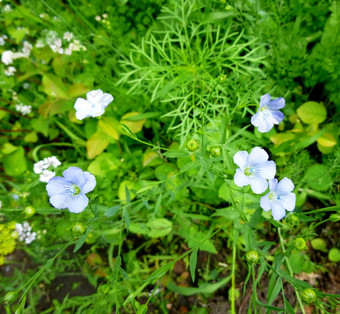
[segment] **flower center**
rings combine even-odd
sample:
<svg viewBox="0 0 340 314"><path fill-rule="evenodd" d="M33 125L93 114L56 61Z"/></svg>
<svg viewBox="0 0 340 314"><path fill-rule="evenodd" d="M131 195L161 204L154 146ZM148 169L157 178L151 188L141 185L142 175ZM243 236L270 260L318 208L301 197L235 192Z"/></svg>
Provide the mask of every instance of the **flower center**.
<svg viewBox="0 0 340 314"><path fill-rule="evenodd" d="M266 110L267 108L267 106L264 106L260 108L260 112L262 112Z"/></svg>
<svg viewBox="0 0 340 314"><path fill-rule="evenodd" d="M244 174L247 176L249 176L253 174L254 170L255 169L251 167L247 167L244 171Z"/></svg>
<svg viewBox="0 0 340 314"><path fill-rule="evenodd" d="M74 185L73 185L70 190L70 192L74 195L79 195L81 192L81 190L78 186Z"/></svg>
<svg viewBox="0 0 340 314"><path fill-rule="evenodd" d="M268 197L270 201L271 200L279 200L280 198L281 197L274 192L270 192Z"/></svg>

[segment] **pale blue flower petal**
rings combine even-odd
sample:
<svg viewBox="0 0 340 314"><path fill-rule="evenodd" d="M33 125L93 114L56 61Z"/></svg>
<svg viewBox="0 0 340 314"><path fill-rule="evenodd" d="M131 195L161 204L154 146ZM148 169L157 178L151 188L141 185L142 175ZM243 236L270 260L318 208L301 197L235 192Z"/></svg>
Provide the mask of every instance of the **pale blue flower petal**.
<svg viewBox="0 0 340 314"><path fill-rule="evenodd" d="M268 180L269 185L269 189L270 191L274 191L275 190L278 183L278 180L275 178L273 179Z"/></svg>
<svg viewBox="0 0 340 314"><path fill-rule="evenodd" d="M66 194L55 194L50 197L50 201L51 205L58 209L65 209L67 206L67 198Z"/></svg>
<svg viewBox="0 0 340 314"><path fill-rule="evenodd" d="M92 115L88 114L91 109L91 105L87 100L80 98L78 98L75 103L74 107L77 111L76 112L76 118L79 120L81 120Z"/></svg>
<svg viewBox="0 0 340 314"><path fill-rule="evenodd" d="M251 124L252 124L256 127L258 127L260 123L260 113L259 110L256 114L251 117Z"/></svg>
<svg viewBox="0 0 340 314"><path fill-rule="evenodd" d="M273 100L267 105L268 107L269 108L275 110L281 109L285 106L285 102L284 98L280 97L280 98Z"/></svg>
<svg viewBox="0 0 340 314"><path fill-rule="evenodd" d="M103 94L102 90L98 89L99 90L93 90L87 93L87 99L91 104L99 102L101 98L103 95Z"/></svg>
<svg viewBox="0 0 340 314"><path fill-rule="evenodd" d="M273 119L273 123L275 124L279 124L284 118L284 114L282 112L278 111L272 111L271 115Z"/></svg>
<svg viewBox="0 0 340 314"><path fill-rule="evenodd" d="M246 167L248 159L248 152L244 151L238 151L234 156L234 163L238 165L241 169L244 169Z"/></svg>
<svg viewBox="0 0 340 314"><path fill-rule="evenodd" d="M253 192L257 194L261 194L267 189L268 185L267 181L261 177L259 176L252 176L250 182L251 188Z"/></svg>
<svg viewBox="0 0 340 314"><path fill-rule="evenodd" d="M296 201L296 194L294 193L289 193L284 195L282 195L280 200L281 200L284 207L287 211L293 211L295 209Z"/></svg>
<svg viewBox="0 0 340 314"><path fill-rule="evenodd" d="M250 178L244 174L242 170L241 169L237 169L235 174L234 177L234 181L237 186L242 187L250 184Z"/></svg>
<svg viewBox="0 0 340 314"><path fill-rule="evenodd" d="M46 189L48 193L49 196L51 196L55 194L59 194L66 193L67 190L69 186L69 184L64 178L60 177L54 177L49 180L47 186L46 184Z"/></svg>
<svg viewBox="0 0 340 314"><path fill-rule="evenodd" d="M96 181L95 176L88 172L84 172L85 181L86 181L81 188L82 193L86 194L94 189L96 185Z"/></svg>
<svg viewBox="0 0 340 314"><path fill-rule="evenodd" d="M266 179L273 179L276 173L276 165L274 161L267 161L262 163L261 163L257 170L256 174Z"/></svg>
<svg viewBox="0 0 340 314"><path fill-rule="evenodd" d="M286 215L285 210L281 205L275 202L276 203L272 203L272 211L273 219L279 221L277 220L281 220Z"/></svg>
<svg viewBox="0 0 340 314"><path fill-rule="evenodd" d="M284 177L279 183L276 188L277 193L280 195L288 194L289 193L293 191L295 186L294 185L292 181L286 177Z"/></svg>
<svg viewBox="0 0 340 314"><path fill-rule="evenodd" d="M265 115L260 112L259 114L259 118L258 131L262 133L266 133L270 131L273 128L274 124L271 119L272 118L267 118Z"/></svg>
<svg viewBox="0 0 340 314"><path fill-rule="evenodd" d="M262 197L261 197L260 201L260 205L263 210L268 211L271 209L271 204L269 200L269 193L267 194Z"/></svg>
<svg viewBox="0 0 340 314"><path fill-rule="evenodd" d="M261 95L260 104L260 108L264 106L267 106L269 103L271 98L270 94L266 94L262 96Z"/></svg>
<svg viewBox="0 0 340 314"><path fill-rule="evenodd" d="M89 202L89 200L85 195L81 194L78 195L73 197L72 196L67 205L67 207L71 213L79 213L83 211L87 206Z"/></svg>
<svg viewBox="0 0 340 314"><path fill-rule="evenodd" d="M79 187L82 187L85 183L86 182L85 180L84 173L80 168L76 167L69 167L68 169L63 172L63 177L64 175L65 180L71 183L75 184Z"/></svg>
<svg viewBox="0 0 340 314"><path fill-rule="evenodd" d="M269 157L266 151L263 149L259 147L256 147L252 149L249 155L249 156L248 160L250 165L262 164L263 163L267 161Z"/></svg>

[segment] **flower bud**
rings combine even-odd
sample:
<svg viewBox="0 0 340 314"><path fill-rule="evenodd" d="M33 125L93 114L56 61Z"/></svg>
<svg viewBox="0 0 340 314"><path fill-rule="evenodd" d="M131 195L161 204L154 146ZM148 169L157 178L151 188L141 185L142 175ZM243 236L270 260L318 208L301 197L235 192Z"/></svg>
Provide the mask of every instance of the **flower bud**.
<svg viewBox="0 0 340 314"><path fill-rule="evenodd" d="M257 263L258 259L259 259L259 255L255 250L251 250L246 253L246 260L250 263Z"/></svg>
<svg viewBox="0 0 340 314"><path fill-rule="evenodd" d="M330 214L329 220L333 222L336 222L340 220L340 214L332 214L331 216Z"/></svg>
<svg viewBox="0 0 340 314"><path fill-rule="evenodd" d="M288 223L294 226L297 226L299 223L299 219L297 215L296 214L292 214L288 216L286 220L287 220Z"/></svg>
<svg viewBox="0 0 340 314"><path fill-rule="evenodd" d="M16 291L11 291L9 292L4 296L3 301L5 304L10 304L14 302L15 302L18 297L18 292Z"/></svg>
<svg viewBox="0 0 340 314"><path fill-rule="evenodd" d="M301 251L307 248L305 240L303 238L299 237L299 238L294 239L293 244L294 248Z"/></svg>
<svg viewBox="0 0 340 314"><path fill-rule="evenodd" d="M309 288L302 290L301 296L304 302L309 303L314 303L317 299L317 297L313 289Z"/></svg>
<svg viewBox="0 0 340 314"><path fill-rule="evenodd" d="M24 213L27 218L32 216L34 215L36 211L32 206L29 206L24 209Z"/></svg>
<svg viewBox="0 0 340 314"><path fill-rule="evenodd" d="M75 235L81 235L85 232L86 228L85 227L82 223L78 222L77 222L72 225L72 230Z"/></svg>
<svg viewBox="0 0 340 314"><path fill-rule="evenodd" d="M219 157L221 154L221 148L218 146L214 146L216 147L212 147L210 153L212 157Z"/></svg>
<svg viewBox="0 0 340 314"><path fill-rule="evenodd" d="M188 141L186 146L189 151L193 152L198 149L199 146L197 141L192 139L193 140L190 140Z"/></svg>
<svg viewBox="0 0 340 314"><path fill-rule="evenodd" d="M218 78L219 78L220 82L222 82L226 80L227 76L222 74L220 74Z"/></svg>

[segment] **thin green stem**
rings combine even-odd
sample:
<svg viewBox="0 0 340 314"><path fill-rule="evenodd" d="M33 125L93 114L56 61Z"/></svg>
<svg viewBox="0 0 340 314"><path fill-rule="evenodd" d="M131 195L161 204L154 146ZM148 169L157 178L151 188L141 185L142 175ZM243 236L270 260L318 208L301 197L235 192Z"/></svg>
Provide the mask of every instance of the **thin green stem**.
<svg viewBox="0 0 340 314"><path fill-rule="evenodd" d="M304 306L302 302L299 294L297 290L295 288L295 293L300 307L303 314L305 314L305 311ZM278 231L278 233L282 250L283 253L285 253L284 239L283 238L281 233L281 229L279 226ZM285 255L285 260L287 267L288 270L290 275L293 276L293 272L291 266L287 257Z"/></svg>

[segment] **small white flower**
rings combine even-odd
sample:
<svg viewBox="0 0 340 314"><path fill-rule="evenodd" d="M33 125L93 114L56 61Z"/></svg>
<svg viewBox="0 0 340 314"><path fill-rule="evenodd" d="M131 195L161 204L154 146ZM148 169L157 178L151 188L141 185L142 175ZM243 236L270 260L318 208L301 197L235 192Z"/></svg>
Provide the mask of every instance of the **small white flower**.
<svg viewBox="0 0 340 314"><path fill-rule="evenodd" d="M0 37L0 46L1 46L5 45L5 41L3 37Z"/></svg>
<svg viewBox="0 0 340 314"><path fill-rule="evenodd" d="M64 49L63 48L59 48L57 52L60 54L63 54L64 53Z"/></svg>
<svg viewBox="0 0 340 314"><path fill-rule="evenodd" d="M87 100L80 98L77 99L74 107L76 110L76 117L79 121L87 117L96 117L100 116L105 112L105 108L114 100L113 96L107 93L103 93L101 89L95 90L87 93Z"/></svg>
<svg viewBox="0 0 340 314"><path fill-rule="evenodd" d="M13 63L14 58L14 54L13 52L8 50L9 51L5 51L2 53L1 60L4 64L8 65Z"/></svg>
<svg viewBox="0 0 340 314"><path fill-rule="evenodd" d="M101 16L105 19L109 16L107 15L109 14L105 13Z"/></svg>
<svg viewBox="0 0 340 314"><path fill-rule="evenodd" d="M48 170L43 170L41 176L40 174L40 178L39 178L41 182L43 182L48 183L50 179L54 177L56 174L55 172Z"/></svg>
<svg viewBox="0 0 340 314"><path fill-rule="evenodd" d="M30 54L33 47L29 42L25 41L24 44L23 50L22 50L24 55L27 57L29 57Z"/></svg>
<svg viewBox="0 0 340 314"><path fill-rule="evenodd" d="M23 88L26 89L30 88L30 84L27 82L26 81L23 85Z"/></svg>
<svg viewBox="0 0 340 314"><path fill-rule="evenodd" d="M34 164L34 171L36 174L40 174L42 173L44 169L48 168L48 167L44 160L42 160Z"/></svg>
<svg viewBox="0 0 340 314"><path fill-rule="evenodd" d="M101 19L101 17L100 16L96 16L95 19L96 21L100 21Z"/></svg>
<svg viewBox="0 0 340 314"><path fill-rule="evenodd" d="M58 52L59 49L56 45L52 44L51 43L50 48L53 50L51 51Z"/></svg>
<svg viewBox="0 0 340 314"><path fill-rule="evenodd" d="M61 162L56 158L58 157L52 156L50 157L48 157L44 159L44 161L48 168L49 167L53 167L55 168L61 165Z"/></svg>
<svg viewBox="0 0 340 314"><path fill-rule="evenodd" d="M65 32L63 38L64 39L68 41L70 41L73 37L73 33L69 32Z"/></svg>
<svg viewBox="0 0 340 314"><path fill-rule="evenodd" d="M8 68L4 70L5 75L8 76L13 76L15 74L16 70L16 68L12 66L8 67Z"/></svg>
<svg viewBox="0 0 340 314"><path fill-rule="evenodd" d="M54 41L54 45L59 48L63 47L62 46L62 42L60 38L58 38Z"/></svg>
<svg viewBox="0 0 340 314"><path fill-rule="evenodd" d="M16 105L16 109L17 111L23 113L21 114L26 115L30 113L31 113L32 109L32 106L28 105L18 104L20 105Z"/></svg>
<svg viewBox="0 0 340 314"><path fill-rule="evenodd" d="M7 5L4 6L3 11L3 12L7 13L11 11L12 11L12 10L11 6L7 4Z"/></svg>
<svg viewBox="0 0 340 314"><path fill-rule="evenodd" d="M72 55L72 49L70 46L64 50L65 55Z"/></svg>

